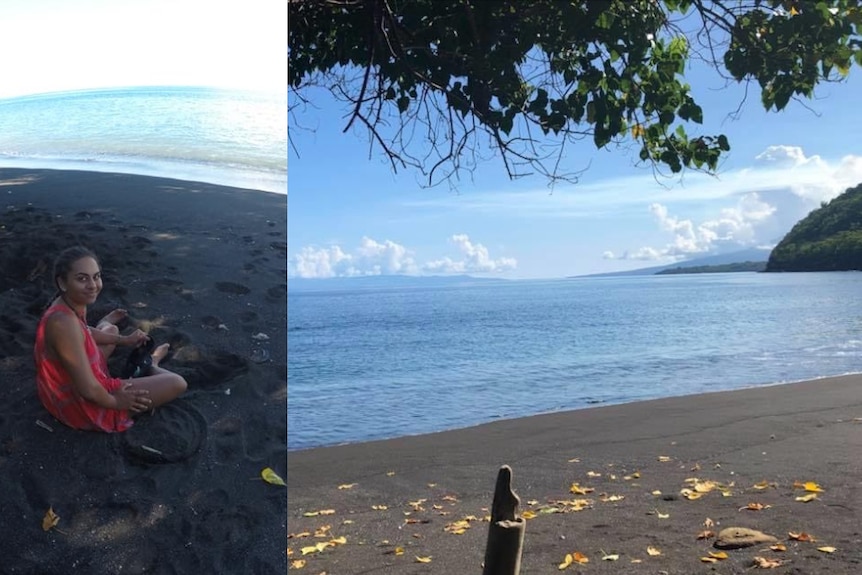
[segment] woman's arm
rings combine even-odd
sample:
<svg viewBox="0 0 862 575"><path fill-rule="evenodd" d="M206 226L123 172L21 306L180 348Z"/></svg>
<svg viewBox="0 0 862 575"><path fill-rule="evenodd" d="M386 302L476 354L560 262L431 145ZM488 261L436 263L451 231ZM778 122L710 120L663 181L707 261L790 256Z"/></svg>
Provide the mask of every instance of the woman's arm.
<svg viewBox="0 0 862 575"><path fill-rule="evenodd" d="M85 399L105 408L114 409L120 409L117 398L106 390L95 377L91 367L85 350L84 337L81 331L79 322L68 314L55 314L47 320L45 333L47 342L57 356L60 362L72 379L72 383L76 391ZM115 335L110 338L115 340Z"/></svg>

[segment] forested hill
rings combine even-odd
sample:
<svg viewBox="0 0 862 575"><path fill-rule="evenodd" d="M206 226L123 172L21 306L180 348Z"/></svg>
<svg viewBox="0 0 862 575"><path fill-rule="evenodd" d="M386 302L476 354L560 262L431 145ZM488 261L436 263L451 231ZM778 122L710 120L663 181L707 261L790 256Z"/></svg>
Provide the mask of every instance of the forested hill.
<svg viewBox="0 0 862 575"><path fill-rule="evenodd" d="M790 271L831 271L862 270L862 184L847 190L827 204L822 205L796 224L792 229L772 251L765 270L769 272Z"/></svg>

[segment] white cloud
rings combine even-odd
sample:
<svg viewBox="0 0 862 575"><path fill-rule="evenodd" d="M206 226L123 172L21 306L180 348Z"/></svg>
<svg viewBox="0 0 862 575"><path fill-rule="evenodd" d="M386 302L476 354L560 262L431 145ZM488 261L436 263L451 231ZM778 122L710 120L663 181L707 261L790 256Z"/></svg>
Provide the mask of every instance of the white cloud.
<svg viewBox="0 0 862 575"><path fill-rule="evenodd" d="M411 253L403 246L389 240L379 243L368 237L363 237L360 246L357 250L357 264L363 268L371 270L371 275L409 273L416 272L416 266Z"/></svg>
<svg viewBox="0 0 862 575"><path fill-rule="evenodd" d="M340 275L339 270L343 273L349 268L352 256L343 252L339 245L326 248L303 247L300 253L292 259L293 275L303 278L326 278Z"/></svg>
<svg viewBox="0 0 862 575"><path fill-rule="evenodd" d="M417 266L412 250L390 240L379 242L369 237L363 237L358 247L350 252L346 252L338 245L320 248L307 246L289 260L289 274L294 277L311 278L349 277L375 275L416 274L421 271L433 273L494 273L516 269L517 261L512 258L492 258L487 248L481 244L472 242L467 234L455 234L450 239L463 256L454 260L447 256Z"/></svg>
<svg viewBox="0 0 862 575"><path fill-rule="evenodd" d="M696 198L706 199L706 188L713 185L724 186L726 191L723 195L714 194L710 199L716 206L715 216L703 218L699 223L690 218L671 215L666 203L654 202L648 207L662 231L671 233L671 239L662 247L643 247L616 257L610 252L605 252L604 259L643 260L677 260L710 253L722 253L757 246L774 246L794 225L822 202L830 200L862 181L862 156L846 156L838 162L828 162L817 156L807 157L801 148L792 146L771 146L754 158L758 161L753 167L726 174L712 184L696 184ZM726 205L729 200L736 202L730 206ZM685 199L691 199L686 191Z"/></svg>
<svg viewBox="0 0 862 575"><path fill-rule="evenodd" d="M517 268L517 261L513 258L501 258L495 259L491 258L486 247L479 243L473 244L466 234L455 234L450 239L459 249L465 258L457 260L446 257L426 263L422 268L427 271L437 273L487 273L508 271Z"/></svg>
<svg viewBox="0 0 862 575"><path fill-rule="evenodd" d="M809 163L823 164L819 156L806 157L803 150L797 146L776 145L768 147L754 159L765 164L773 164L784 167L795 167L802 166Z"/></svg>
<svg viewBox="0 0 862 575"><path fill-rule="evenodd" d="M406 273L414 273L417 269L411 253L403 246L389 240L380 243L368 237L363 237L359 247L349 254L337 245L321 248L306 246L289 261L290 275L302 278L320 278L343 277Z"/></svg>
<svg viewBox="0 0 862 575"><path fill-rule="evenodd" d="M657 220L661 229L672 234L672 240L661 248L645 246L633 252L627 252L617 259L634 260L679 260L706 253L728 251L761 244L764 240L758 232L758 225L770 219L776 211L775 207L765 202L755 193L743 195L734 207L722 209L717 218L696 224L689 219L683 219L670 215L667 207L657 203L650 205L649 210Z"/></svg>

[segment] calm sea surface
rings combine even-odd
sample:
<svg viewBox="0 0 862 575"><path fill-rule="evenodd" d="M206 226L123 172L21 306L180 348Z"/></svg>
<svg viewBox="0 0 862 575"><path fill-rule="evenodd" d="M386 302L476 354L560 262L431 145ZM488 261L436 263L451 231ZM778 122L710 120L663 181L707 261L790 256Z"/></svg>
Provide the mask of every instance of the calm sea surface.
<svg viewBox="0 0 862 575"><path fill-rule="evenodd" d="M462 287L318 292L288 292L288 446L290 450L424 433L469 426L498 419L647 399L780 383L862 371L862 273L760 274L752 273L594 278L548 281L523 281Z"/></svg>
<svg viewBox="0 0 862 575"><path fill-rule="evenodd" d="M0 167L67 169L116 172L167 177L285 193L287 178L287 97L237 91L176 87L140 88L68 92L4 99L0 99Z"/></svg>

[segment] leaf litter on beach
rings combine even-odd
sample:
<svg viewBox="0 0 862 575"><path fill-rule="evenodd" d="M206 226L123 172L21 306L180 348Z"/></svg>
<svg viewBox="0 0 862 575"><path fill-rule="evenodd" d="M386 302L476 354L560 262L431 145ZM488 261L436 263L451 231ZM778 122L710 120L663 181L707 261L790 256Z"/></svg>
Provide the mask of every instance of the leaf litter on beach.
<svg viewBox="0 0 862 575"><path fill-rule="evenodd" d="M529 507L520 514L523 519L535 520L545 515L593 509L594 501L590 499L579 499L565 500L548 498L546 504L540 504L539 499L532 498L527 500ZM680 494L687 499L694 501L714 492L719 492L726 497L733 495L734 482L724 483L720 480L691 477L685 480L685 485ZM471 527L471 522L479 519L470 515L451 521L441 530L449 534L464 535ZM404 510L404 516L434 510L444 514L442 506L432 502L426 507L427 498L420 498L406 503L410 510ZM814 481L793 482L793 489L804 490L804 497L813 499L825 490ZM558 568L562 570L589 562L589 558L581 552L567 553ZM786 560L758 557L752 567L758 569L771 569L787 564ZM723 551L709 551L698 559L704 563L715 563L728 559L728 554ZM712 539L717 536L711 529L716 523L708 518L703 523L704 529L697 533L697 540ZM751 490L762 492L770 488L778 489L779 483L764 479L756 483L749 483ZM568 492L578 495L594 493L596 489L572 481ZM610 482L618 479L616 474L591 471L585 474L595 480ZM627 495L602 492L598 497L599 502L607 503L622 501ZM771 508L769 503L751 502L742 507L733 507L740 510L761 511ZM618 561L621 555L618 551L606 553L603 549L599 556L601 560L609 562ZM450 493L437 498L453 507L460 502L457 496ZM787 546L777 543L764 547L762 551L786 552ZM411 517L404 520L402 526L429 523L430 520ZM618 477L627 481L641 478L640 471L627 475L622 469ZM653 557L664 555L658 546L650 545L646 554ZM654 509L647 513L661 519L669 519L670 513ZM815 540L804 533L791 533L790 538L800 541ZM385 553L399 556L405 554L405 547L398 547ZM837 549L830 546L816 548L822 553L835 553ZM413 555L416 562L430 562L431 556ZM322 542L314 547L316 554L331 547ZM337 486L341 490L352 489L354 482ZM376 504L373 509L384 510L389 507ZM413 533L413 538L423 538L419 533ZM659 496L662 491L655 489L652 493ZM640 563L642 559L632 559L633 563ZM691 469L695 471L701 469L699 465ZM633 487L640 487L635 483L627 483ZM427 487L433 488L438 485L431 483ZM491 517L485 517L483 521L489 521ZM680 469L689 467L685 463ZM388 472L389 477L395 472ZM666 501L673 501L667 496Z"/></svg>

